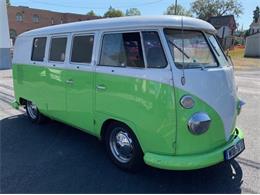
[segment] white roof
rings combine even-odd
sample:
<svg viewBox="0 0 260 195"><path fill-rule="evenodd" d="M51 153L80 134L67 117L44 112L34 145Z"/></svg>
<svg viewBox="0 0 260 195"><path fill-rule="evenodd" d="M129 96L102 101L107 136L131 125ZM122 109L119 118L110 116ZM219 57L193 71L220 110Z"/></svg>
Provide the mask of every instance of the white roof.
<svg viewBox="0 0 260 195"><path fill-rule="evenodd" d="M215 29L212 25L207 22L202 20L189 17L181 16L173 16L165 15L163 16L131 16L127 17L109 18L100 19L85 21L76 22L70 23L51 26L36 29L29 31L25 32L20 36L27 36L47 34L65 33L70 32L78 32L87 30L92 31L90 30L111 29L121 28L136 27L164 27L181 28L182 26L181 21L183 17L183 25L184 29L191 29L202 30L210 32L216 33Z"/></svg>

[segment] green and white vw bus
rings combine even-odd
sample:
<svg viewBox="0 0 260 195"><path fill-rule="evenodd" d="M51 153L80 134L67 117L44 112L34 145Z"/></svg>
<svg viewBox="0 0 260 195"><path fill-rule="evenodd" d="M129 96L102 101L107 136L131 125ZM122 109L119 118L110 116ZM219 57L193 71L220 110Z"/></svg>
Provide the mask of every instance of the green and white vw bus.
<svg viewBox="0 0 260 195"><path fill-rule="evenodd" d="M104 141L109 156L116 165L123 169L132 170L138 169L144 162L148 165L162 169L177 170L188 170L206 167L234 158L244 150L243 132L235 126L236 118L240 111L242 103L238 98L233 73L233 68L216 40L214 27L205 21L188 17L167 16L145 17L138 16L109 19L102 19L64 24L37 29L23 33L16 39L13 62L13 72L15 96L14 107L25 106L29 120L39 123L46 117L68 124L93 135Z"/></svg>

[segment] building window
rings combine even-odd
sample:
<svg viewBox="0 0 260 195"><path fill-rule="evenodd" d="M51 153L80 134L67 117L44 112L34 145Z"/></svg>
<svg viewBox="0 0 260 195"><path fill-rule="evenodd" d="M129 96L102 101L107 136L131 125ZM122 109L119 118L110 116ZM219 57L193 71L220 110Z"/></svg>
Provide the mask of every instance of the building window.
<svg viewBox="0 0 260 195"><path fill-rule="evenodd" d="M12 39L13 43L14 43L17 36L16 30L12 29L10 29L10 38Z"/></svg>
<svg viewBox="0 0 260 195"><path fill-rule="evenodd" d="M33 15L32 19L33 23L39 23L39 16L37 15Z"/></svg>
<svg viewBox="0 0 260 195"><path fill-rule="evenodd" d="M22 22L23 20L23 15L21 13L17 13L16 16L16 21L18 22Z"/></svg>
<svg viewBox="0 0 260 195"><path fill-rule="evenodd" d="M39 38L34 38L33 45L31 60L34 61L43 61L44 59L45 52L46 42L46 37L37 37Z"/></svg>
<svg viewBox="0 0 260 195"><path fill-rule="evenodd" d="M93 35L85 35L83 36L75 36L73 39L73 45L71 58L71 62L82 63L91 63L93 49L94 37Z"/></svg>

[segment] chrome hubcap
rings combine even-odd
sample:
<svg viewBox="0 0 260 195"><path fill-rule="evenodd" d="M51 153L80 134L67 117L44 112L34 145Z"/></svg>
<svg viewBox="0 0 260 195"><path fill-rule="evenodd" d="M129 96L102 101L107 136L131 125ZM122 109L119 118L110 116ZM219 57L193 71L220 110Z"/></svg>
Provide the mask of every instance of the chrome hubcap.
<svg viewBox="0 0 260 195"><path fill-rule="evenodd" d="M132 140L127 132L126 132L121 128L116 128L118 129L114 129L110 136L110 148L113 154L117 160L123 163L126 163L130 161L133 156L133 147Z"/></svg>
<svg viewBox="0 0 260 195"><path fill-rule="evenodd" d="M28 112L29 114L32 119L36 119L37 118L38 110L37 111L37 106L30 101L27 102L27 106Z"/></svg>

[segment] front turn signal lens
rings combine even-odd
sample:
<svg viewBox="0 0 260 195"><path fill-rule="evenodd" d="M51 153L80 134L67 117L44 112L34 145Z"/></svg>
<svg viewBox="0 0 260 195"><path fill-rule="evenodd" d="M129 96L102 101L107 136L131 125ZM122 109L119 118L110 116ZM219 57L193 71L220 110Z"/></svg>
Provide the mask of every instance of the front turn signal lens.
<svg viewBox="0 0 260 195"><path fill-rule="evenodd" d="M193 107L195 103L195 102L192 97L193 96L188 95L184 95L180 100L180 103L183 108L189 109Z"/></svg>

